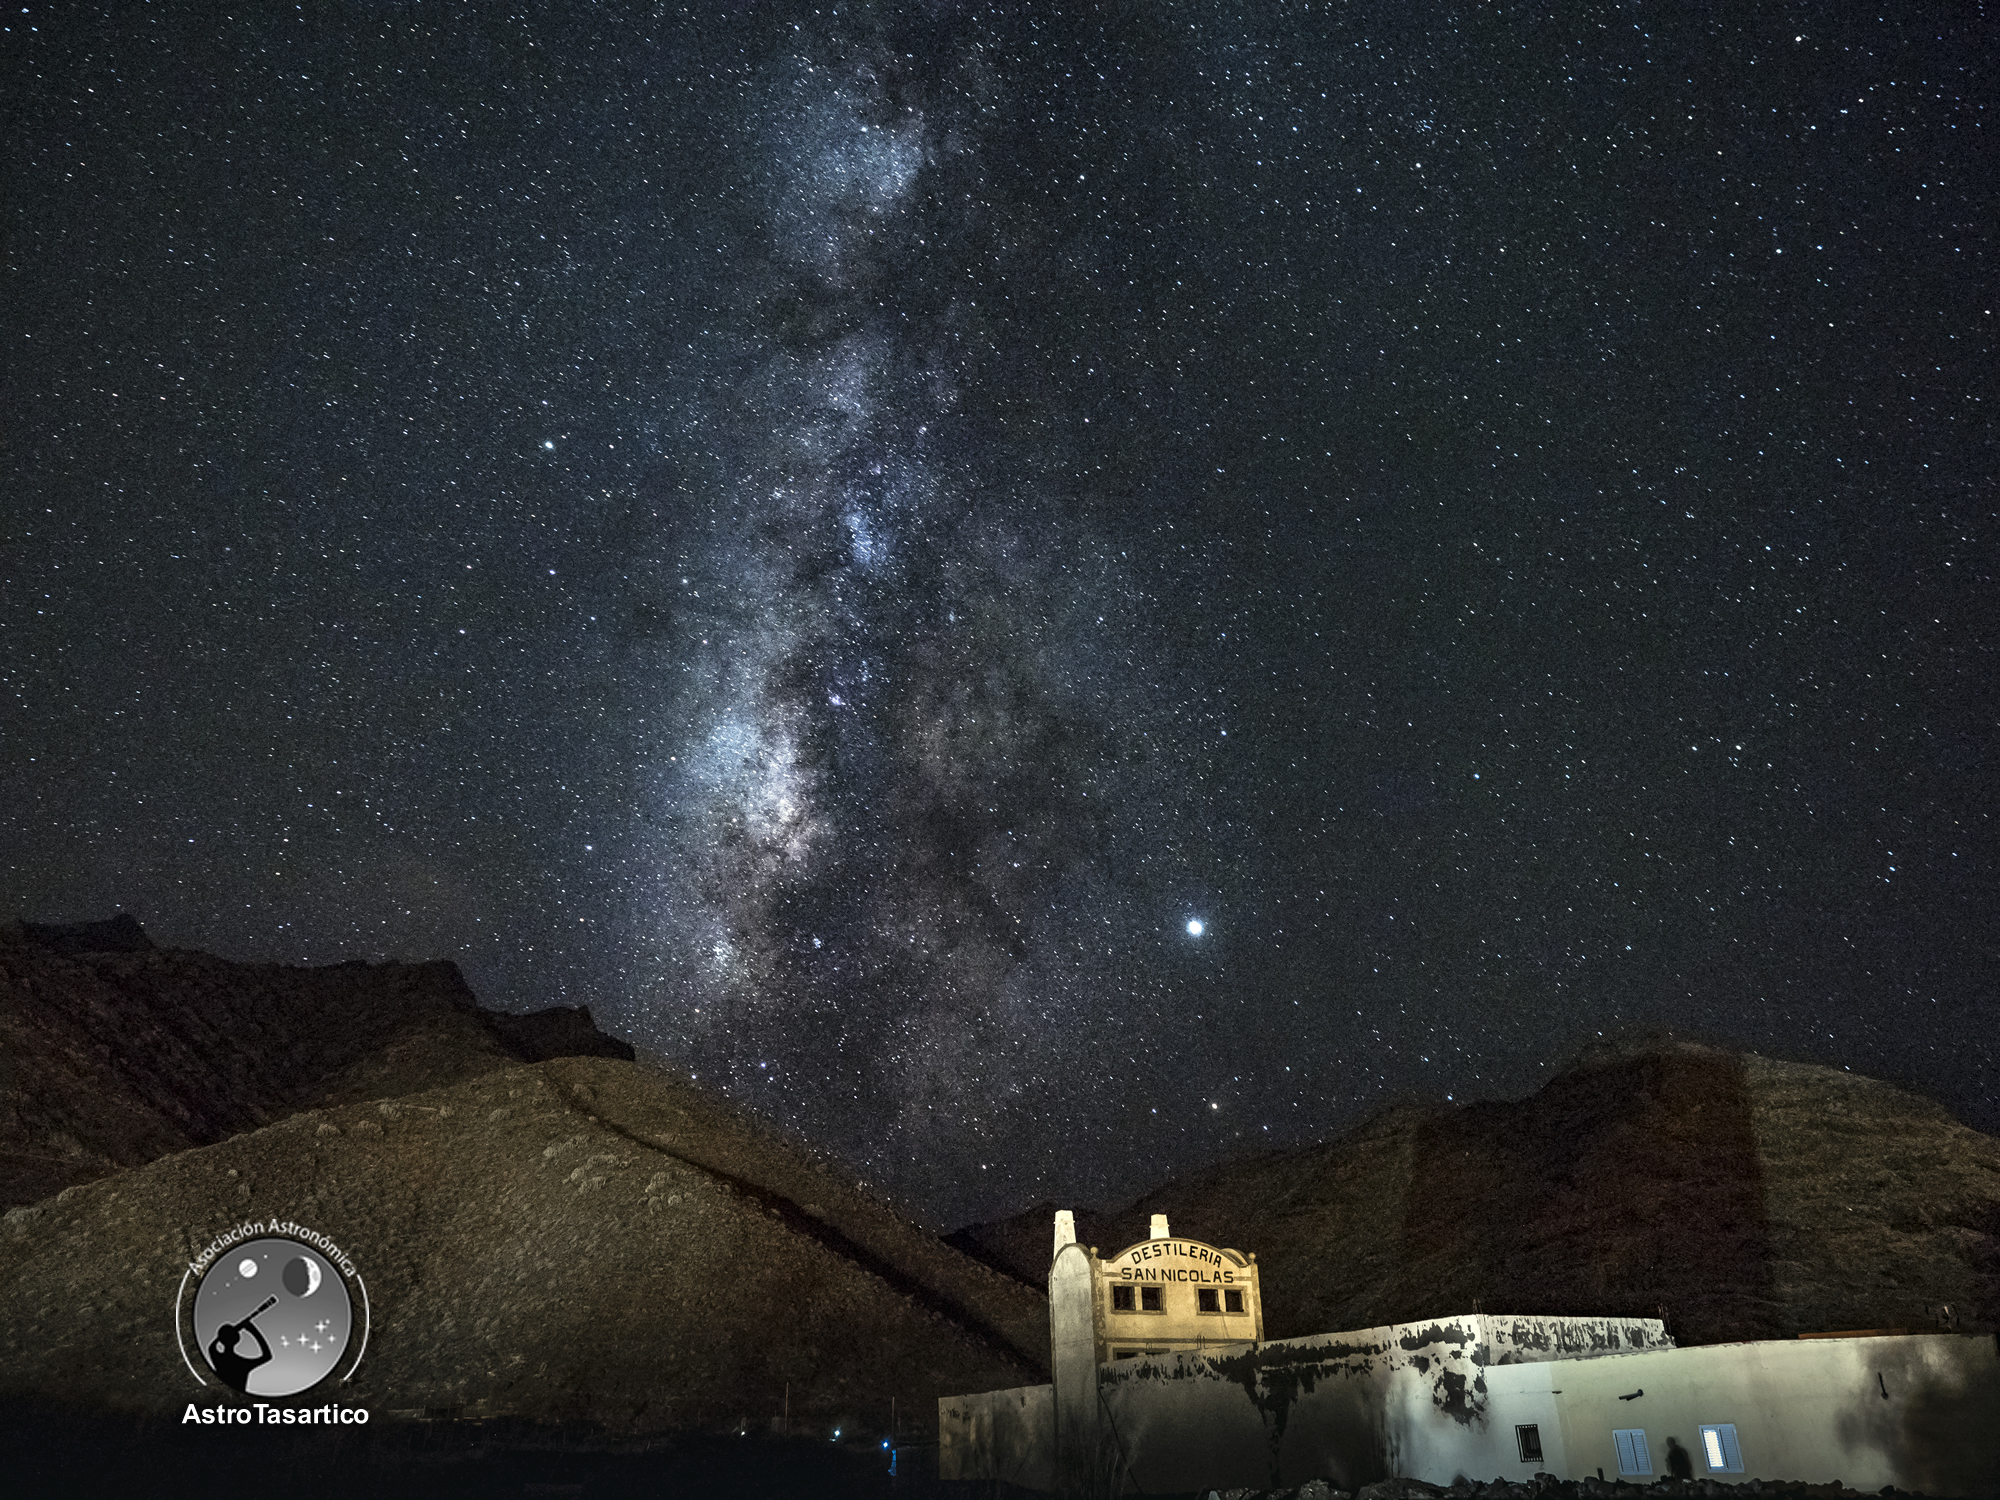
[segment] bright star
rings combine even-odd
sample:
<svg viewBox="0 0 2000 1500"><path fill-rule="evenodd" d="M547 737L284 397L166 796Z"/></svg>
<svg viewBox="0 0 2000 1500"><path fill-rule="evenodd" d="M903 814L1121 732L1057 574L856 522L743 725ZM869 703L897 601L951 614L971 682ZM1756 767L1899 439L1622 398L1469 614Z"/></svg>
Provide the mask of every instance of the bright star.
<svg viewBox="0 0 2000 1500"><path fill-rule="evenodd" d="M556 445L553 440L544 440L541 446L544 450L553 451Z"/></svg>
<svg viewBox="0 0 2000 1500"><path fill-rule="evenodd" d="M1191 917L1186 924L1186 932L1192 937L1201 937L1205 930L1205 925L1201 919Z"/></svg>

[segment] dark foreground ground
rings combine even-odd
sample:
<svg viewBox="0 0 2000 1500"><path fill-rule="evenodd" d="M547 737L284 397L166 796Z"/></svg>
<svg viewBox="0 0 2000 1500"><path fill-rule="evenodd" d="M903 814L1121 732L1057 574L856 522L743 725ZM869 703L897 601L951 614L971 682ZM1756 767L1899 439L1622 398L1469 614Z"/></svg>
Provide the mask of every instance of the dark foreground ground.
<svg viewBox="0 0 2000 1500"><path fill-rule="evenodd" d="M626 1500L630 1497L824 1497L828 1500L888 1500L913 1488L891 1477L889 1452L805 1439L715 1437L642 1444L617 1442L591 1430L452 1423L391 1424L323 1431L266 1431L107 1419L49 1403L0 1402L0 1487L13 1496L140 1496L174 1500L259 1495L295 1500L367 1497L372 1500L457 1500L461 1497L577 1496L587 1500Z"/></svg>
<svg viewBox="0 0 2000 1500"><path fill-rule="evenodd" d="M907 1447L893 1457L878 1447L765 1437L718 1437L632 1443L593 1430L466 1423L376 1423L361 1429L290 1431L182 1426L178 1421L113 1419L47 1402L0 1401L0 1470L10 1496L138 1496L211 1500L220 1495L272 1495L297 1500L360 1496L390 1500L455 1500L459 1497L575 1496L583 1500L635 1500L639 1497L798 1500L1049 1500L1009 1485L937 1482L934 1447ZM1647 1486L1590 1479L1577 1482L1466 1482L1447 1488L1396 1479L1348 1493L1317 1481L1295 1489L1202 1491L1156 1500L1581 1500L1780 1497L1784 1500L1855 1500L1857 1492L1834 1485L1659 1480ZM1992 1497L1921 1497L1884 1489L1885 1500L1988 1500Z"/></svg>

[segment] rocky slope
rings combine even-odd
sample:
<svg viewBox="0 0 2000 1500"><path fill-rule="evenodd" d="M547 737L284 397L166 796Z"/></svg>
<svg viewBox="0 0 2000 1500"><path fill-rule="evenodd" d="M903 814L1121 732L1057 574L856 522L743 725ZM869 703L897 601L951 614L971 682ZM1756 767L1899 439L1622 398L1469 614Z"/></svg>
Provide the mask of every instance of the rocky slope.
<svg viewBox="0 0 2000 1500"><path fill-rule="evenodd" d="M274 1122L301 1109L433 1087L500 1068L562 1055L632 1057L632 1048L596 1031L585 1011L566 1008L517 1017L482 1010L453 964L346 964L317 968L238 964L192 951L158 951L128 916L69 927L0 925L0 1208L41 1200L71 1185Z"/></svg>
<svg viewBox="0 0 2000 1500"><path fill-rule="evenodd" d="M391 1414L584 1422L621 1432L768 1431L788 1411L795 1427L888 1430L893 1415L921 1424L939 1394L1046 1380L1046 1305L1035 1291L969 1261L882 1207L830 1165L799 1153L670 1075L614 1059L567 1059L490 1069L464 1081L397 1098L320 1109L63 1191L56 1199L8 1213L0 1244L0 1399L35 1397L100 1410L163 1415L213 1397L182 1364L171 1314L185 1265L220 1232L244 1220L293 1221L329 1236L354 1259L373 1311L368 1350L348 1386L313 1394Z"/></svg>
<svg viewBox="0 0 2000 1500"><path fill-rule="evenodd" d="M1374 1326L1456 1310L1665 1316L1680 1342L1700 1343L1869 1327L1937 1328L1947 1305L1959 1329L2000 1327L2000 1142L1964 1126L1935 1104L1891 1085L1842 1071L1660 1040L1590 1053L1528 1100L1445 1109L1397 1108L1322 1146L1250 1158L1158 1189L1114 1214L1079 1214L1079 1237L1109 1252L1145 1235L1150 1213L1167 1212L1174 1232L1259 1254L1269 1337ZM1036 1285L1046 1273L1053 1204L957 1232L952 1243Z"/></svg>

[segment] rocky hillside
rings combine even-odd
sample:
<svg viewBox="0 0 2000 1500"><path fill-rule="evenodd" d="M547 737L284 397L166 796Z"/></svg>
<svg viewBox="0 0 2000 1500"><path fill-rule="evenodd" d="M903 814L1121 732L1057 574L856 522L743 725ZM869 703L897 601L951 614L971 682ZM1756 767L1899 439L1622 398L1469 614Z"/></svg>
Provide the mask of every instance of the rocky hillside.
<svg viewBox="0 0 2000 1500"><path fill-rule="evenodd" d="M157 950L131 917L65 927L0 925L0 1208L37 1201L75 1184L274 1122L301 1109L434 1087L499 1068L566 1055L632 1057L632 1048L597 1031L584 1010L562 1008L519 1017L482 1010L453 964L344 964L320 968L238 964L197 952Z"/></svg>
<svg viewBox="0 0 2000 1500"><path fill-rule="evenodd" d="M172 1313L188 1263L221 1233L246 1221L297 1223L330 1238L354 1259L373 1315L366 1355L347 1386L313 1393L389 1416L577 1425L633 1437L792 1430L806 1432L920 1430L941 1394L1046 1380L1047 1320L1044 1296L961 1255L872 1198L844 1172L597 1032L581 1009L507 1017L479 1009L452 964L282 968L156 949L130 919L76 928L0 928L0 1136L9 1202L0 1247L0 1400L163 1422L214 1396L184 1365Z"/></svg>
<svg viewBox="0 0 2000 1500"><path fill-rule="evenodd" d="M1160 1188L1113 1214L1079 1214L1079 1237L1109 1252L1145 1235L1150 1213L1167 1212L1174 1232L1258 1254L1270 1337L1375 1326L1455 1310L1660 1315L1683 1344L1860 1328L1936 1328L1946 1306L1960 1329L2000 1328L2000 1142L1964 1126L1932 1102L1888 1084L1842 1071L1661 1040L1590 1054L1523 1102L1392 1110L1324 1146L1254 1157ZM1053 1204L959 1232L951 1242L1035 1285L1046 1275Z"/></svg>
<svg viewBox="0 0 2000 1500"><path fill-rule="evenodd" d="M876 1203L832 1166L790 1148L674 1077L622 1060L565 1059L489 1070L445 1088L294 1114L279 1123L66 1190L54 1200L8 1213L0 1243L0 1399L33 1397L111 1412L177 1414L188 1400L213 1400L182 1364L170 1311L186 1264L221 1231L246 1219L306 1224L340 1244L362 1275L374 1319L365 1358L337 1398L388 1415L585 1422L618 1432L769 1431L788 1410L795 1428L888 1431L894 1412L908 1425L932 1419L937 1395L1046 1380L1047 1314L1040 1294L966 1259Z"/></svg>

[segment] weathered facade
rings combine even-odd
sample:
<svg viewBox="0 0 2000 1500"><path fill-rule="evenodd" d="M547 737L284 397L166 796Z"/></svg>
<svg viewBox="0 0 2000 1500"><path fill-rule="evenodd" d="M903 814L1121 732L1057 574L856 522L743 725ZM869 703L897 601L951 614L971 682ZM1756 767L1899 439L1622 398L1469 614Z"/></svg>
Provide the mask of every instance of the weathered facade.
<svg viewBox="0 0 2000 1500"><path fill-rule="evenodd" d="M1203 1342L1132 1356L1104 1295L1120 1265L1210 1263L1172 1254L1102 1261L1059 1232L1050 1281L1054 1384L940 1401L941 1477L1002 1480L1035 1490L1106 1493L1297 1485L1321 1477L1348 1488L1398 1475L1446 1485L1461 1477L1650 1479L1684 1469L1694 1477L1790 1479L1973 1494L2000 1483L2000 1340L1943 1334L1753 1342L1677 1349L1658 1320L1476 1314L1279 1341Z"/></svg>
<svg viewBox="0 0 2000 1500"><path fill-rule="evenodd" d="M1538 1473L1644 1482L1669 1475L1679 1448L1693 1477L1839 1482L1869 1492L1888 1486L1929 1493L1983 1493L2000 1479L2000 1364L1993 1339L1941 1334L1673 1348L1648 1328L1605 1328L1618 1338L1593 1339L1586 1320L1472 1316L1255 1346L1236 1354L1182 1355L1104 1367L1099 1376L1103 1410L1135 1489L1296 1485L1321 1476L1348 1488L1394 1475L1448 1485L1458 1478L1526 1480Z"/></svg>
<svg viewBox="0 0 2000 1500"><path fill-rule="evenodd" d="M1086 1247L1077 1275L1088 1274L1089 1314L1096 1362L1203 1349L1263 1339L1262 1303L1255 1256L1171 1235L1166 1215L1153 1214L1149 1236L1103 1259L1095 1247ZM1075 1244L1072 1222L1067 1214L1058 1215L1056 1253L1059 1258L1066 1244Z"/></svg>

